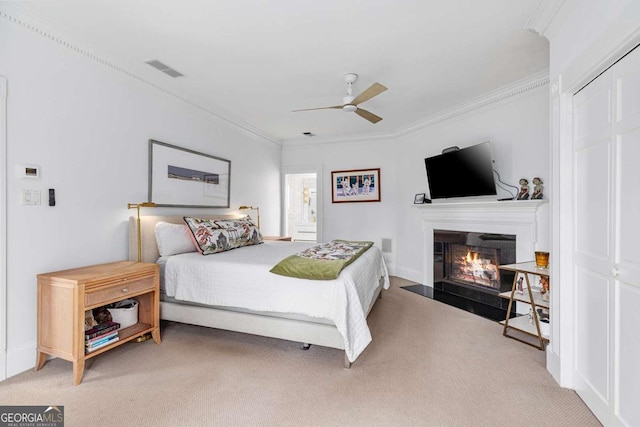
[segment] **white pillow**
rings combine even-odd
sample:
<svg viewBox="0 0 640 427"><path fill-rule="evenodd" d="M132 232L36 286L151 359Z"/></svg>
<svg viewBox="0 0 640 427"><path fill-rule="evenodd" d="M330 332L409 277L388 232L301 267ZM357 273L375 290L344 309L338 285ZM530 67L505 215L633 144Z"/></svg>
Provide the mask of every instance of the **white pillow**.
<svg viewBox="0 0 640 427"><path fill-rule="evenodd" d="M167 256L198 251L192 239L191 234L186 224L173 224L161 221L156 224L155 231L157 244L160 256Z"/></svg>

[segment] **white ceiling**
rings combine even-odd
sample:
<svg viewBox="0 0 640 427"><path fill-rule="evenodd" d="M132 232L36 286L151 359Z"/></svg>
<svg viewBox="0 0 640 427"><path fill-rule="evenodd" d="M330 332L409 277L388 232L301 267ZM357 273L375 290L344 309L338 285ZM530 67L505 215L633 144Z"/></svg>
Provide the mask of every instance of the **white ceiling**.
<svg viewBox="0 0 640 427"><path fill-rule="evenodd" d="M158 0L65 1L52 0L11 2L12 7L102 59L275 142L303 139L302 132L309 131L323 138L338 139L357 136L393 134L436 113L548 68L548 42L523 28L536 9L539 0ZM374 125L356 115L336 110L296 112L290 110L341 104L346 91L343 75L349 71L360 75L354 86L354 96L377 81L390 89L360 106L384 118ZM174 79L144 64L149 59L158 59L186 76Z"/></svg>

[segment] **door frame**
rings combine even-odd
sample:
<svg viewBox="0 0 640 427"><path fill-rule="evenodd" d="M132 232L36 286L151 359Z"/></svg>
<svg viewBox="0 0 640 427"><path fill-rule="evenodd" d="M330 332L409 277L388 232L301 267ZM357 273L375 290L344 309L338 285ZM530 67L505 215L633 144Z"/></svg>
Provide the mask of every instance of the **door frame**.
<svg viewBox="0 0 640 427"><path fill-rule="evenodd" d="M322 165L314 164L310 165L283 165L281 173L281 199L282 203L281 208L281 223L280 227L283 232L286 230L286 202L286 175L294 174L316 173L316 189L317 193L316 210L317 215L316 230L317 242L323 242L323 210L324 200L323 181L324 183L323 169Z"/></svg>
<svg viewBox="0 0 640 427"><path fill-rule="evenodd" d="M7 295L7 229L7 173L8 175L7 151L7 79L0 76L0 170L4 171L0 175L0 381L6 379L7 371L7 312L8 308Z"/></svg>

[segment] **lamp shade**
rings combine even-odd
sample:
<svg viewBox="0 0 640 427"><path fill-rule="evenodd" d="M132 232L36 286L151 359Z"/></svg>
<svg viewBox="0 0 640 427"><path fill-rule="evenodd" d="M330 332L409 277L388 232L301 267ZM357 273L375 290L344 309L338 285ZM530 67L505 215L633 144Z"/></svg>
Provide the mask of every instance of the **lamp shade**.
<svg viewBox="0 0 640 427"><path fill-rule="evenodd" d="M257 207L251 206L242 205L237 209L242 210L256 210L257 212L257 228L260 229L260 220L259 207L255 206Z"/></svg>

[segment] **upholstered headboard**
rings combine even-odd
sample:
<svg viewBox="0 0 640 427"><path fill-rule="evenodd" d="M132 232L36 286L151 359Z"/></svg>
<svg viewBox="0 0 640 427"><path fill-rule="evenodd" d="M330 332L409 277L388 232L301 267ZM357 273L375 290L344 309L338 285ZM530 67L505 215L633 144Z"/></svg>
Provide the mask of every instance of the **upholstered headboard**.
<svg viewBox="0 0 640 427"><path fill-rule="evenodd" d="M155 234L155 227L158 222L162 221L175 224L184 224L183 216L140 216L141 243L141 249L142 261L154 263L158 260L159 254ZM129 218L129 260L133 261L137 261L137 219L133 216ZM240 215L191 215L191 216L204 219L225 219L238 218Z"/></svg>

